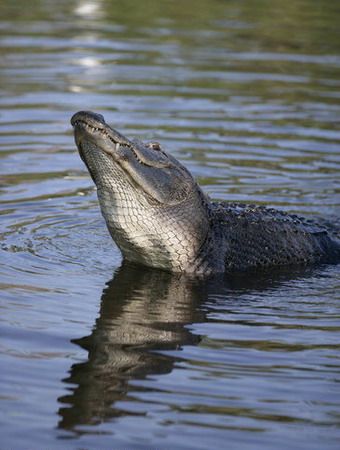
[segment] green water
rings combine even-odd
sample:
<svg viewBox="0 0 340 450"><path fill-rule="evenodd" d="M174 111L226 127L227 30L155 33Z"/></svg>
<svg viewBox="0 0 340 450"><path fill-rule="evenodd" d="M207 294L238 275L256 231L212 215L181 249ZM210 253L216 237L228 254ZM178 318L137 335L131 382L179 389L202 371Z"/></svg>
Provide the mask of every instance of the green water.
<svg viewBox="0 0 340 450"><path fill-rule="evenodd" d="M110 449L114 448L209 449L338 449L340 436L339 403L339 269L335 265L276 273L232 276L202 283L156 271L122 265L120 253L109 236L99 210L93 184L76 151L69 119L75 111L88 108L104 115L108 123L130 137L158 141L186 165L214 200L239 201L273 206L339 223L340 111L339 97L340 71L339 5L334 1L190 1L53 1L0 2L1 186L1 344L0 363L1 447L5 449Z"/></svg>

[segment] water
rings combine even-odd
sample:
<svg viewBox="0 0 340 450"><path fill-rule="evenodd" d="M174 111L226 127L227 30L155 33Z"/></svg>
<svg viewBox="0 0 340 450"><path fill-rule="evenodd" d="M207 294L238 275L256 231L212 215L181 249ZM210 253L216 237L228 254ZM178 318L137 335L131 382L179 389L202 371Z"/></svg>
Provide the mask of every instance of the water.
<svg viewBox="0 0 340 450"><path fill-rule="evenodd" d="M1 0L1 118L1 286L1 447L5 449L214 448L336 449L340 446L339 355L339 267L333 266L229 277L201 282L124 264L101 219L93 185L75 149L69 119L76 110L89 109L104 114L106 120L123 133L144 140L158 140L190 169L213 199L267 204L304 215L320 215L334 222L339 214L340 73L339 12L338 2L309 0L240 2L211 0L175 1L18 1L9 3Z"/></svg>

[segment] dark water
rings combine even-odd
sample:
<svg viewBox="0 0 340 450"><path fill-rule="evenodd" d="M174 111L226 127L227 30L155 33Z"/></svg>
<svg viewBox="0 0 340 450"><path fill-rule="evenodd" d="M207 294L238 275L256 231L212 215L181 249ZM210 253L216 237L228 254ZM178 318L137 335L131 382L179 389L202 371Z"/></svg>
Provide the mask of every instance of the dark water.
<svg viewBox="0 0 340 450"><path fill-rule="evenodd" d="M331 266L196 282L182 277L121 264L120 254L108 235L98 209L94 187L75 150L69 119L78 109L93 109L126 135L159 141L191 170L213 199L268 204L301 214L322 216L334 221L339 214L340 74L339 5L334 0L248 1L189 0L181 3L173 1L9 1L0 0L1 70L1 269L1 449L221 448L242 449L335 449L340 447L339 267Z"/></svg>

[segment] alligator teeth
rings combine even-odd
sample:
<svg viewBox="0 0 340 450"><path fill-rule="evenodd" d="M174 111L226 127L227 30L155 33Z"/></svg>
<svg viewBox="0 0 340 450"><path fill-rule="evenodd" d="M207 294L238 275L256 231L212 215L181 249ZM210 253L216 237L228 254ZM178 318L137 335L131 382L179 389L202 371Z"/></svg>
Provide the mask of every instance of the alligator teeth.
<svg viewBox="0 0 340 450"><path fill-rule="evenodd" d="M115 147L117 152L119 150L120 144L118 143L116 143L116 146Z"/></svg>

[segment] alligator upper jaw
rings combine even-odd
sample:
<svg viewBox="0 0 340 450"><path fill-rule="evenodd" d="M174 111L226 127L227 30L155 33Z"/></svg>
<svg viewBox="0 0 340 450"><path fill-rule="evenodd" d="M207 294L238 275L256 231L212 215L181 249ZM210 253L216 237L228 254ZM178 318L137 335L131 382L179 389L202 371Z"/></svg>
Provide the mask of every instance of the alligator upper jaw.
<svg viewBox="0 0 340 450"><path fill-rule="evenodd" d="M86 140L94 144L101 149L115 158L119 158L119 150L120 146L131 148L133 143L108 125L106 123L102 115L94 113L90 111L78 111L71 119L71 123L74 129L75 135L75 140L78 148L81 149L81 141Z"/></svg>
<svg viewBox="0 0 340 450"><path fill-rule="evenodd" d="M71 121L72 126L75 126L78 121L83 121L88 124L91 125L91 124L95 127L96 127L100 126L100 124L104 127L108 125L106 124L103 116L99 114L95 113L91 111L79 111L72 116Z"/></svg>
<svg viewBox="0 0 340 450"><path fill-rule="evenodd" d="M146 145L139 144L131 141L123 135L107 125L102 115L94 113L90 111L78 111L71 119L71 123L74 129L76 145L81 151L81 141L87 140L101 149L108 154L111 155L116 162L120 162L130 160L134 160L141 164L154 168L164 168L172 165L168 157L164 152L160 150L160 146L154 144Z"/></svg>

